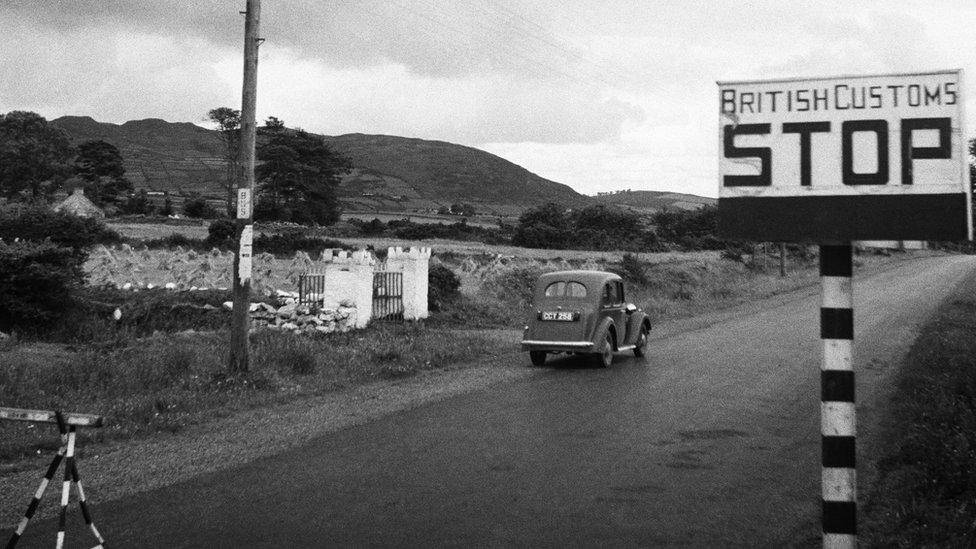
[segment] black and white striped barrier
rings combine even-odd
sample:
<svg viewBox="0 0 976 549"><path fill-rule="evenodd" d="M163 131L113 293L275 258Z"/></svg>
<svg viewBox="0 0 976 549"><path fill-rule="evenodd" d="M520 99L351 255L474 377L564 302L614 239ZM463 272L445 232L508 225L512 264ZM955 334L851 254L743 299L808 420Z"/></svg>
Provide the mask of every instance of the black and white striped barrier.
<svg viewBox="0 0 976 549"><path fill-rule="evenodd" d="M853 339L852 274L852 249L850 245L821 245L820 250L820 271L822 287L821 323L821 336L823 343L823 355L821 369L822 496L822 519L823 547L833 549L856 547L855 383L852 356Z"/></svg>
<svg viewBox="0 0 976 549"><path fill-rule="evenodd" d="M64 545L67 508L70 497L70 487L73 481L78 493L79 503L86 525L99 543L91 549L102 549L106 546L104 540L93 522L79 474L74 454L76 442L76 430L77 426L100 427L103 423L103 417L87 414L62 414L59 410L54 412L8 408L0 408L0 419L22 421L57 423L63 444L58 450L52 462L48 468L23 517L6 545L6 549L14 549L35 513L46 490L62 461L65 461L65 473L62 488L61 503L56 548L62 549Z"/></svg>

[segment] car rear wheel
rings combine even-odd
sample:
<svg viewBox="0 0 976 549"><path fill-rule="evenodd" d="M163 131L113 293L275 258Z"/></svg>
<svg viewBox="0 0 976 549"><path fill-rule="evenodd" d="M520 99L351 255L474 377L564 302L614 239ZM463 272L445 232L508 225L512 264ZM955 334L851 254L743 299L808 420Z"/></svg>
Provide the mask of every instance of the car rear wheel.
<svg viewBox="0 0 976 549"><path fill-rule="evenodd" d="M639 336L636 343L633 351L635 356L639 358L645 356L646 350L648 344L648 340L649 330L646 325L642 325L640 331Z"/></svg>
<svg viewBox="0 0 976 549"><path fill-rule="evenodd" d="M540 366L544 365L547 357L547 351L530 351L530 357L531 361L534 366Z"/></svg>
<svg viewBox="0 0 976 549"><path fill-rule="evenodd" d="M598 366L605 368L607 368L611 366L613 358L613 342L612 335L608 332L603 339L603 343L596 357Z"/></svg>

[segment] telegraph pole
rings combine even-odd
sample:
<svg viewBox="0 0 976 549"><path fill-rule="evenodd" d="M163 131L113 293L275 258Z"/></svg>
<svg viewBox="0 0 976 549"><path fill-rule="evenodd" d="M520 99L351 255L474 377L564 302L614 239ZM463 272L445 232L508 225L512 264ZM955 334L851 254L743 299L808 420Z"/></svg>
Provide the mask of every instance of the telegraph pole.
<svg viewBox="0 0 976 549"><path fill-rule="evenodd" d="M254 175L256 128L255 118L259 37L260 0L247 0L245 18L244 62L240 134L239 169L237 180L237 229L238 245L235 253L233 272L233 304L228 371L232 373L248 372L250 366L248 335L252 263Z"/></svg>

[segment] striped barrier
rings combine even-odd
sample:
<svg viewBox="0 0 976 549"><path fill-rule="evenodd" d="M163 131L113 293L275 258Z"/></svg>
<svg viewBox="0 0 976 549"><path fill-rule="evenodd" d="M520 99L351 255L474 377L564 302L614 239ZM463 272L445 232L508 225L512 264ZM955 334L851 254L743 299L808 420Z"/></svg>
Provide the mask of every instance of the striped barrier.
<svg viewBox="0 0 976 549"><path fill-rule="evenodd" d="M823 356L821 370L822 495L822 521L823 547L833 549L856 547L855 383L852 357L853 339L852 278L852 249L850 245L821 245L820 250L820 271L822 288L821 323L821 336L823 343Z"/></svg>
<svg viewBox="0 0 976 549"><path fill-rule="evenodd" d="M94 524L79 475L75 456L77 426L100 427L103 423L103 417L87 414L80 414L8 408L0 408L0 419L5 420L57 423L63 445L59 448L52 462L48 468L23 517L6 545L6 549L14 549L34 515L47 488L61 464L65 461L64 480L62 486L61 501L56 548L62 549L64 545L66 520L71 484L75 485L78 494L79 504L85 523L99 543L91 549L101 549L106 547L105 541Z"/></svg>

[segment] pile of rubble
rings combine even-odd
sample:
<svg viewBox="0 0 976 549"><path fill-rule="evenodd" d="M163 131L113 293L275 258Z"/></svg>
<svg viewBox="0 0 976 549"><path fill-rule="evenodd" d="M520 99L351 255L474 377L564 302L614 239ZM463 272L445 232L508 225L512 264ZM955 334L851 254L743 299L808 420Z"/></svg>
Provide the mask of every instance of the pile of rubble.
<svg viewBox="0 0 976 549"><path fill-rule="evenodd" d="M355 304L348 301L342 301L336 309L326 309L317 304L299 304L297 292L287 292L278 290L270 299L274 304L263 302L250 304L251 331L264 328L287 330L296 333L319 333L348 332L355 327L358 313ZM226 302L222 305L228 309L232 309L232 302Z"/></svg>

